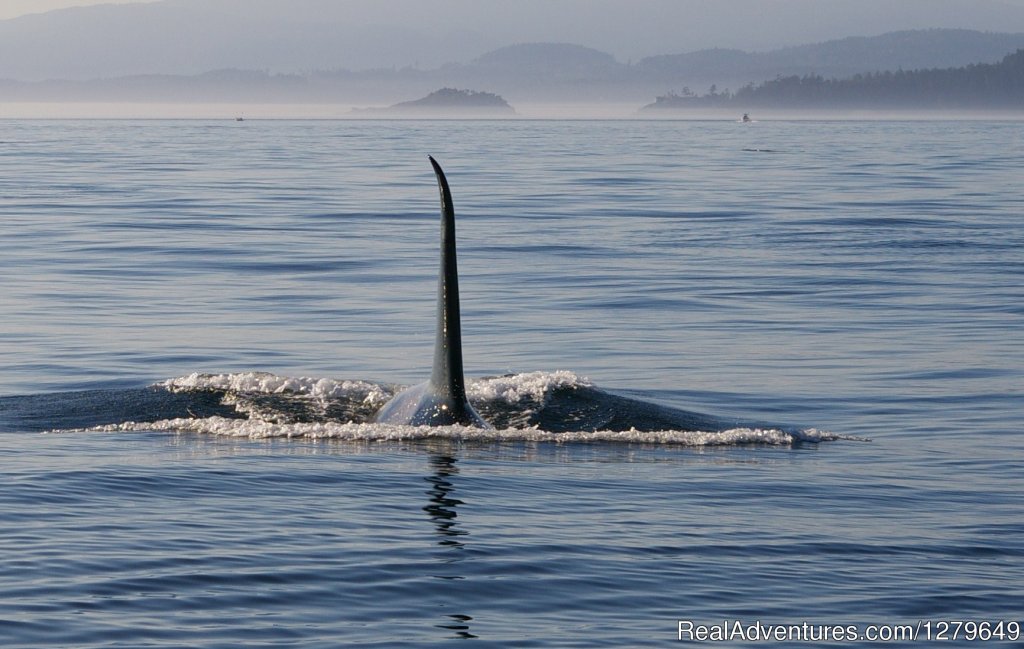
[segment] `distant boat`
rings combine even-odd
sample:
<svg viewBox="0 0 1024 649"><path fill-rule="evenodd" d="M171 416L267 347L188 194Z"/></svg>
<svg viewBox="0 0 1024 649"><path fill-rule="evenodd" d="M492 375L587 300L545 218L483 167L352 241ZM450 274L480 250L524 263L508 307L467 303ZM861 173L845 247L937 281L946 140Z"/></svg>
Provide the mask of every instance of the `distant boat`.
<svg viewBox="0 0 1024 649"><path fill-rule="evenodd" d="M748 123L753 121L749 116L749 114L745 113L744 113L741 120L744 123Z"/></svg>
<svg viewBox="0 0 1024 649"><path fill-rule="evenodd" d="M239 116L235 118L235 121L240 122L244 121L244 118L241 116Z"/></svg>

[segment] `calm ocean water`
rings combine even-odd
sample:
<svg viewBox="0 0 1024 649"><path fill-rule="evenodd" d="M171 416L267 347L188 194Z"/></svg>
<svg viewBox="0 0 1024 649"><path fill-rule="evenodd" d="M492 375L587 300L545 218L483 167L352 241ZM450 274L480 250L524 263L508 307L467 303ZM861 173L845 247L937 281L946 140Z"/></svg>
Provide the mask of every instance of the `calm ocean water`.
<svg viewBox="0 0 1024 649"><path fill-rule="evenodd" d="M1024 248L1024 122L370 121L11 121L0 121L0 643L4 647L221 647L448 646L458 638L493 647L620 647L676 645L680 624L908 625L938 633L944 621L988 622L1024 643ZM365 424L365 415L395 388L425 379L432 355L437 249L437 192L427 153L445 165L458 213L464 346L471 396L499 422L498 431L426 430Z"/></svg>

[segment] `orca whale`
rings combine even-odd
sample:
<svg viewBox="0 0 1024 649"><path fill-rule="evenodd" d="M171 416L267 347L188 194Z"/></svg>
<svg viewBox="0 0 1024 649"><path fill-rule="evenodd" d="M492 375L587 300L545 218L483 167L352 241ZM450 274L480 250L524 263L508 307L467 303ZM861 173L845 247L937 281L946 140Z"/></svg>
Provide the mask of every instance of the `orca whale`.
<svg viewBox="0 0 1024 649"><path fill-rule="evenodd" d="M384 405L372 420L378 423L433 426L460 425L482 428L492 428L474 409L466 398L461 341L460 311L456 254L454 209L450 189L443 170L433 157L429 157L436 176L440 194L441 214L441 238L438 286L436 336L432 374L428 381L400 392Z"/></svg>

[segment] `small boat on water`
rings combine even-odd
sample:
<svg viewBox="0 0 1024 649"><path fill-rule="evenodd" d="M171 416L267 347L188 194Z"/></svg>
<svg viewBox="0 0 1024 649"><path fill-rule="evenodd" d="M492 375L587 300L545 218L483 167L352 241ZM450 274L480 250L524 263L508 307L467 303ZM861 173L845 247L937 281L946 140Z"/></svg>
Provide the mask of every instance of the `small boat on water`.
<svg viewBox="0 0 1024 649"><path fill-rule="evenodd" d="M740 122L747 123L754 121L749 117L749 114L745 113L744 113Z"/></svg>

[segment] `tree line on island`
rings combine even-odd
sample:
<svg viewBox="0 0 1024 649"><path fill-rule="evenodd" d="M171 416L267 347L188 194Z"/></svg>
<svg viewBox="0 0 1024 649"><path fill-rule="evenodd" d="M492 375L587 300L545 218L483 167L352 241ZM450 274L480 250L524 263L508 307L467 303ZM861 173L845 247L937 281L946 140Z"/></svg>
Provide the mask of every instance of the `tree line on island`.
<svg viewBox="0 0 1024 649"><path fill-rule="evenodd" d="M727 89L720 91L714 84L701 96L687 88L658 97L654 103L645 106L643 110L723 108L920 108L924 109L989 108L1017 109L1024 108L1024 49L1020 49L994 64L980 63L957 68L861 73L845 79L826 79L819 75L803 75L780 76L757 85L751 83L732 93Z"/></svg>
<svg viewBox="0 0 1024 649"><path fill-rule="evenodd" d="M697 95L687 88L658 97L655 102L643 107L643 111L721 108L782 108L823 109L836 108L893 109L908 108L921 109L1024 108L1024 48L993 64L979 63L957 68L861 73L845 79L826 79L819 75L800 75L781 76L757 85L750 83L734 92L711 86L706 94ZM514 110L501 96L492 93L444 88L418 100L400 103L383 110L394 113L440 109L470 109L514 114Z"/></svg>
<svg viewBox="0 0 1024 649"><path fill-rule="evenodd" d="M503 97L490 92L444 87L417 100L402 102L381 110L393 113L435 111L476 111L499 114L514 114L514 110Z"/></svg>
<svg viewBox="0 0 1024 649"><path fill-rule="evenodd" d="M512 116L516 114L512 106L501 96L490 92L444 87L416 100L405 101L384 107L354 108L351 114L373 117L399 117L403 116L422 117L441 117L445 116L462 117L493 117Z"/></svg>

